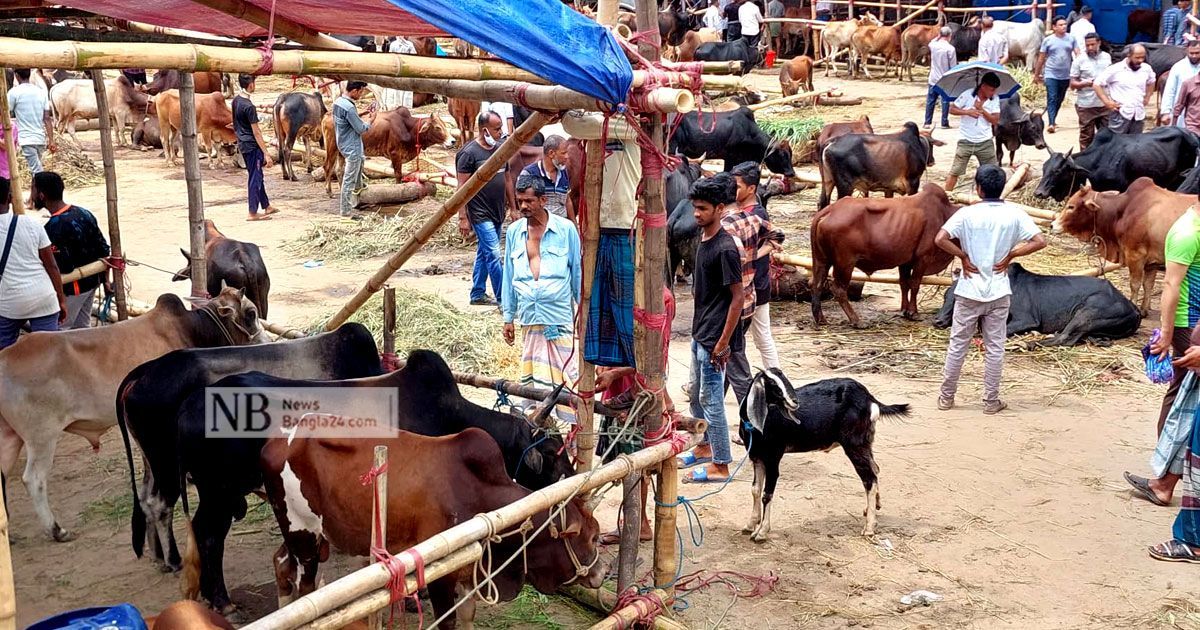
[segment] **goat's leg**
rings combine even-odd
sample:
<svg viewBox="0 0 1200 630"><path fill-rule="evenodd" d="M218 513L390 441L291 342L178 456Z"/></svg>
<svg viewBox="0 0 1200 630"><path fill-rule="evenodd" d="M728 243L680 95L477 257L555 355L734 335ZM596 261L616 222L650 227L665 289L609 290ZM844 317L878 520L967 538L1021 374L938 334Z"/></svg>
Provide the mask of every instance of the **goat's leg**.
<svg viewBox="0 0 1200 630"><path fill-rule="evenodd" d="M758 528L751 536L752 541L758 543L766 542L769 536L770 528L770 505L779 475L779 463L782 457L782 452L767 458L762 462L765 484L762 490L762 517Z"/></svg>
<svg viewBox="0 0 1200 630"><path fill-rule="evenodd" d="M754 474L752 486L752 516L750 521L742 531L747 534L751 533L757 530L762 521L762 492L765 475L763 462L758 461L753 461L753 472Z"/></svg>
<svg viewBox="0 0 1200 630"><path fill-rule="evenodd" d="M843 444L843 448L863 483L866 493L867 504L864 513L866 520L863 536L873 536L875 532L877 519L876 512L881 506L878 483L878 467L874 459L870 445L856 446L850 446Z"/></svg>

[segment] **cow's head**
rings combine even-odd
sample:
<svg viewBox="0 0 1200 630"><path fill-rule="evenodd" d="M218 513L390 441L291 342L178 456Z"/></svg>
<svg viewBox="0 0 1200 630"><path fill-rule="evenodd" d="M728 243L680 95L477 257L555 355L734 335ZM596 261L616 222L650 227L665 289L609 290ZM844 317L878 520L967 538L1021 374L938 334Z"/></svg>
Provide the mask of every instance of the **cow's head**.
<svg viewBox="0 0 1200 630"><path fill-rule="evenodd" d="M788 178L794 177L795 173L792 161L792 149L788 140L780 140L774 142L769 146L764 158L764 163L771 172L782 175Z"/></svg>
<svg viewBox="0 0 1200 630"><path fill-rule="evenodd" d="M550 524L530 543L525 576L529 584L543 593L550 594L563 586L578 583L590 588L599 588L609 568L608 563L602 561L598 545L600 530L598 523L582 497L574 497L556 514L557 509L552 508L549 514Z"/></svg>
<svg viewBox="0 0 1200 630"><path fill-rule="evenodd" d="M1064 154L1052 152L1050 158L1044 163L1042 177L1035 191L1035 196L1041 199L1051 198L1061 202L1085 185L1089 174L1087 170L1079 166L1071 157L1073 149Z"/></svg>
<svg viewBox="0 0 1200 630"><path fill-rule="evenodd" d="M258 317L257 307L244 295L244 290L229 287L222 281L220 294L208 300L188 299L197 306L195 310L206 311L208 316L222 329L216 336L219 345L239 345L263 343L272 341Z"/></svg>
<svg viewBox="0 0 1200 630"><path fill-rule="evenodd" d="M1102 193L1095 192L1090 186L1085 184L1068 199L1063 210L1056 216L1052 224L1052 233L1059 234L1066 233L1077 237L1082 240L1089 240L1094 236L1096 214L1100 209L1098 198Z"/></svg>
<svg viewBox="0 0 1200 630"><path fill-rule="evenodd" d="M550 432L554 423L550 416L557 406L560 395L566 383L561 383L540 403L530 420L530 446L526 448L515 475L517 482L530 489L541 489L566 477L574 475L575 471L561 438Z"/></svg>
<svg viewBox="0 0 1200 630"><path fill-rule="evenodd" d="M417 135L423 147L439 145L448 148L453 145L453 139L444 122L439 115L432 113L427 117L417 121Z"/></svg>
<svg viewBox="0 0 1200 630"><path fill-rule="evenodd" d="M868 11L860 20L859 24L868 24L878 26L883 26L883 22L872 13Z"/></svg>
<svg viewBox="0 0 1200 630"><path fill-rule="evenodd" d="M172 281L179 281L191 279L191 268L192 260L190 256L190 253L180 248L180 252L185 259L185 266L180 270L175 273L172 277Z"/></svg>
<svg viewBox="0 0 1200 630"><path fill-rule="evenodd" d="M1043 116L1044 110L1040 109L1024 112L1018 122L1018 130L1019 140L1022 145L1028 146L1032 146L1038 149L1046 149L1047 145L1043 133L1044 125Z"/></svg>
<svg viewBox="0 0 1200 630"><path fill-rule="evenodd" d="M791 77L791 71L787 64L782 64L779 73L779 80L783 98L797 94L802 84L798 81L793 81Z"/></svg>
<svg viewBox="0 0 1200 630"><path fill-rule="evenodd" d="M926 167L930 167L935 164L934 153L934 147L939 146L944 146L945 142L939 140L933 137L930 131L920 131L918 134L918 140L924 152L926 163Z"/></svg>

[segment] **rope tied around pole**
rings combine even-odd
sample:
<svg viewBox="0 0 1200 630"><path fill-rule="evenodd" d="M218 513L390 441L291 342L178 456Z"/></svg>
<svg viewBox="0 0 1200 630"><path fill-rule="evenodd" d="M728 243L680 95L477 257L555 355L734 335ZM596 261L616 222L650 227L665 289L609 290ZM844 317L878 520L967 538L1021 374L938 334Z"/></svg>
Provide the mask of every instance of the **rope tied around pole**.
<svg viewBox="0 0 1200 630"><path fill-rule="evenodd" d="M656 596L649 593L642 593L635 587L631 587L618 596L613 609L614 612L636 605L638 615L627 625L623 619L618 617L614 619L618 630L623 630L641 627L647 627L653 624L656 617L665 611L666 604Z"/></svg>
<svg viewBox="0 0 1200 630"><path fill-rule="evenodd" d="M274 22L276 13L276 0L272 0L268 25L268 31L266 39L255 49L260 53L262 60L261 64L252 74L258 76L271 74L273 70Z"/></svg>
<svg viewBox="0 0 1200 630"><path fill-rule="evenodd" d="M400 360L397 353L381 353L380 358L381 366L384 371L389 373L397 371L401 369Z"/></svg>
<svg viewBox="0 0 1200 630"><path fill-rule="evenodd" d="M370 545L371 558L385 567L389 575L387 587L390 593L390 604L389 617L394 618L397 603L411 596L415 600L418 617L418 630L424 626L423 609L418 593L426 587L424 557L414 549L409 549L394 557L388 552L384 543L385 537L381 514L382 508L378 492L372 487L373 517L376 534ZM378 466L374 466L358 477L362 486L373 486L377 479L388 472L388 465L386 461ZM416 588L410 593L407 589L406 577L407 573L404 560L406 557L411 559L415 574Z"/></svg>
<svg viewBox="0 0 1200 630"><path fill-rule="evenodd" d="M532 519L527 517L516 529L505 534L498 534L498 525L493 514L480 514L476 515L486 523L487 533L483 542L483 552L473 567L473 578L476 584L475 590L479 591L479 597L485 604L494 605L500 602L501 598L498 587L494 581L495 574L492 569L493 559L492 545L502 543L505 538L518 534L522 535L522 543L519 550L522 558L522 575L528 572L527 552L529 541L528 534L534 530ZM481 570L483 574L483 581L479 580Z"/></svg>

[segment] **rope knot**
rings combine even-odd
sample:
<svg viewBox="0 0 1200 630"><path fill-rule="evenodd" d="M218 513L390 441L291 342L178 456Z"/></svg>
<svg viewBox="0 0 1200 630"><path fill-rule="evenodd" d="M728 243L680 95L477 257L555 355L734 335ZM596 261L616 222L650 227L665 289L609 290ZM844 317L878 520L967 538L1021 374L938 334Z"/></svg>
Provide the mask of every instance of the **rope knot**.
<svg viewBox="0 0 1200 630"><path fill-rule="evenodd" d="M377 478L388 471L388 463L386 461L377 467L373 467L363 474L358 477L361 485L365 486L369 485Z"/></svg>

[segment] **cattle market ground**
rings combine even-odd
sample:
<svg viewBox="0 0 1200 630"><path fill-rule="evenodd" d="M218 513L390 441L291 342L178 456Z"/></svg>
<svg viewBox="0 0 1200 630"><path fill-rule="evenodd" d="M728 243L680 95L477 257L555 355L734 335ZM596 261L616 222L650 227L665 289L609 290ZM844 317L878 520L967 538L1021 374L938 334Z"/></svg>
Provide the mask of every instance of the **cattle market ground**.
<svg viewBox="0 0 1200 630"><path fill-rule="evenodd" d="M695 504L704 544L697 549L683 513L683 572L727 570L779 576L774 591L761 599L741 599L719 584L687 597L681 619L692 628L1047 628L1200 627L1200 574L1194 566L1154 562L1145 547L1167 538L1178 504L1163 509L1131 497L1120 473L1146 470L1160 393L1139 374L1138 338L1110 347L1011 354L1003 394L1011 408L998 416L983 416L978 405L981 357L973 352L956 410L938 413L934 404L946 334L927 325L942 295L933 289L922 291L922 323L902 323L895 287L870 284L860 310L872 327L866 331L851 331L835 305L829 305L831 326L814 333L807 305L776 305L774 327L785 371L796 384L834 376L857 377L883 402L913 404L912 418L880 422L876 444L883 503L876 540L861 537L863 491L842 452L787 456L774 504L772 540L757 546L739 532L750 512L750 468L744 468L724 491ZM113 430L94 454L81 439L63 439L51 479L51 499L62 523L80 535L73 543L52 544L38 530L27 493L16 479L8 483L19 620L23 625L61 610L126 600L153 613L178 597L177 579L134 557L129 546L129 486L119 434ZM282 182L276 166L268 173L267 188L282 213L270 222L246 223L242 170L210 170L204 166L206 212L228 236L258 243L272 275L271 320L301 326L341 305L382 259L314 266L281 246L313 226L337 224L336 205L315 182ZM178 248L188 245L185 185L181 167L168 168L155 152L117 151L123 237L128 257L148 264L129 268L133 298L148 303L163 291L187 292L167 274L183 264ZM232 529L225 558L226 576L235 601L255 615L274 608L271 555L280 542L269 510L252 497L250 515ZM829 121L869 113L877 131L889 131L923 114L925 84L818 78L817 88L840 86L847 95L864 97L861 107L820 109ZM393 281L397 286L435 292L463 311L489 312L466 304L472 250L460 247L419 253ZM482 608L484 628L586 628L592 618L570 605L525 594L518 608ZM788 251L805 254L815 190L771 201L771 214L789 229ZM687 375L690 288L680 287L680 310L674 324L669 381L674 396ZM1055 254L1033 257L1030 267L1067 272L1092 265L1079 243L1055 238ZM931 181L943 181L952 156L955 131L940 131ZM104 224L104 187L100 185L69 191L69 201L91 208ZM1077 139L1074 112L1064 109L1050 146L1063 151ZM898 599L920 588L944 597L928 607L905 608ZM264 79L254 100L267 105L287 83ZM611 492L598 513L604 527L613 526L617 497ZM82 143L98 162L97 132L83 132ZM773 72L761 71L752 79L765 89L777 89ZM340 559L326 566L327 578L348 571L353 563ZM1024 147L1018 155L1039 168L1043 155ZM423 216L437 206L425 199L408 209ZM712 488L682 487L690 498ZM649 569L648 545L641 570Z"/></svg>

